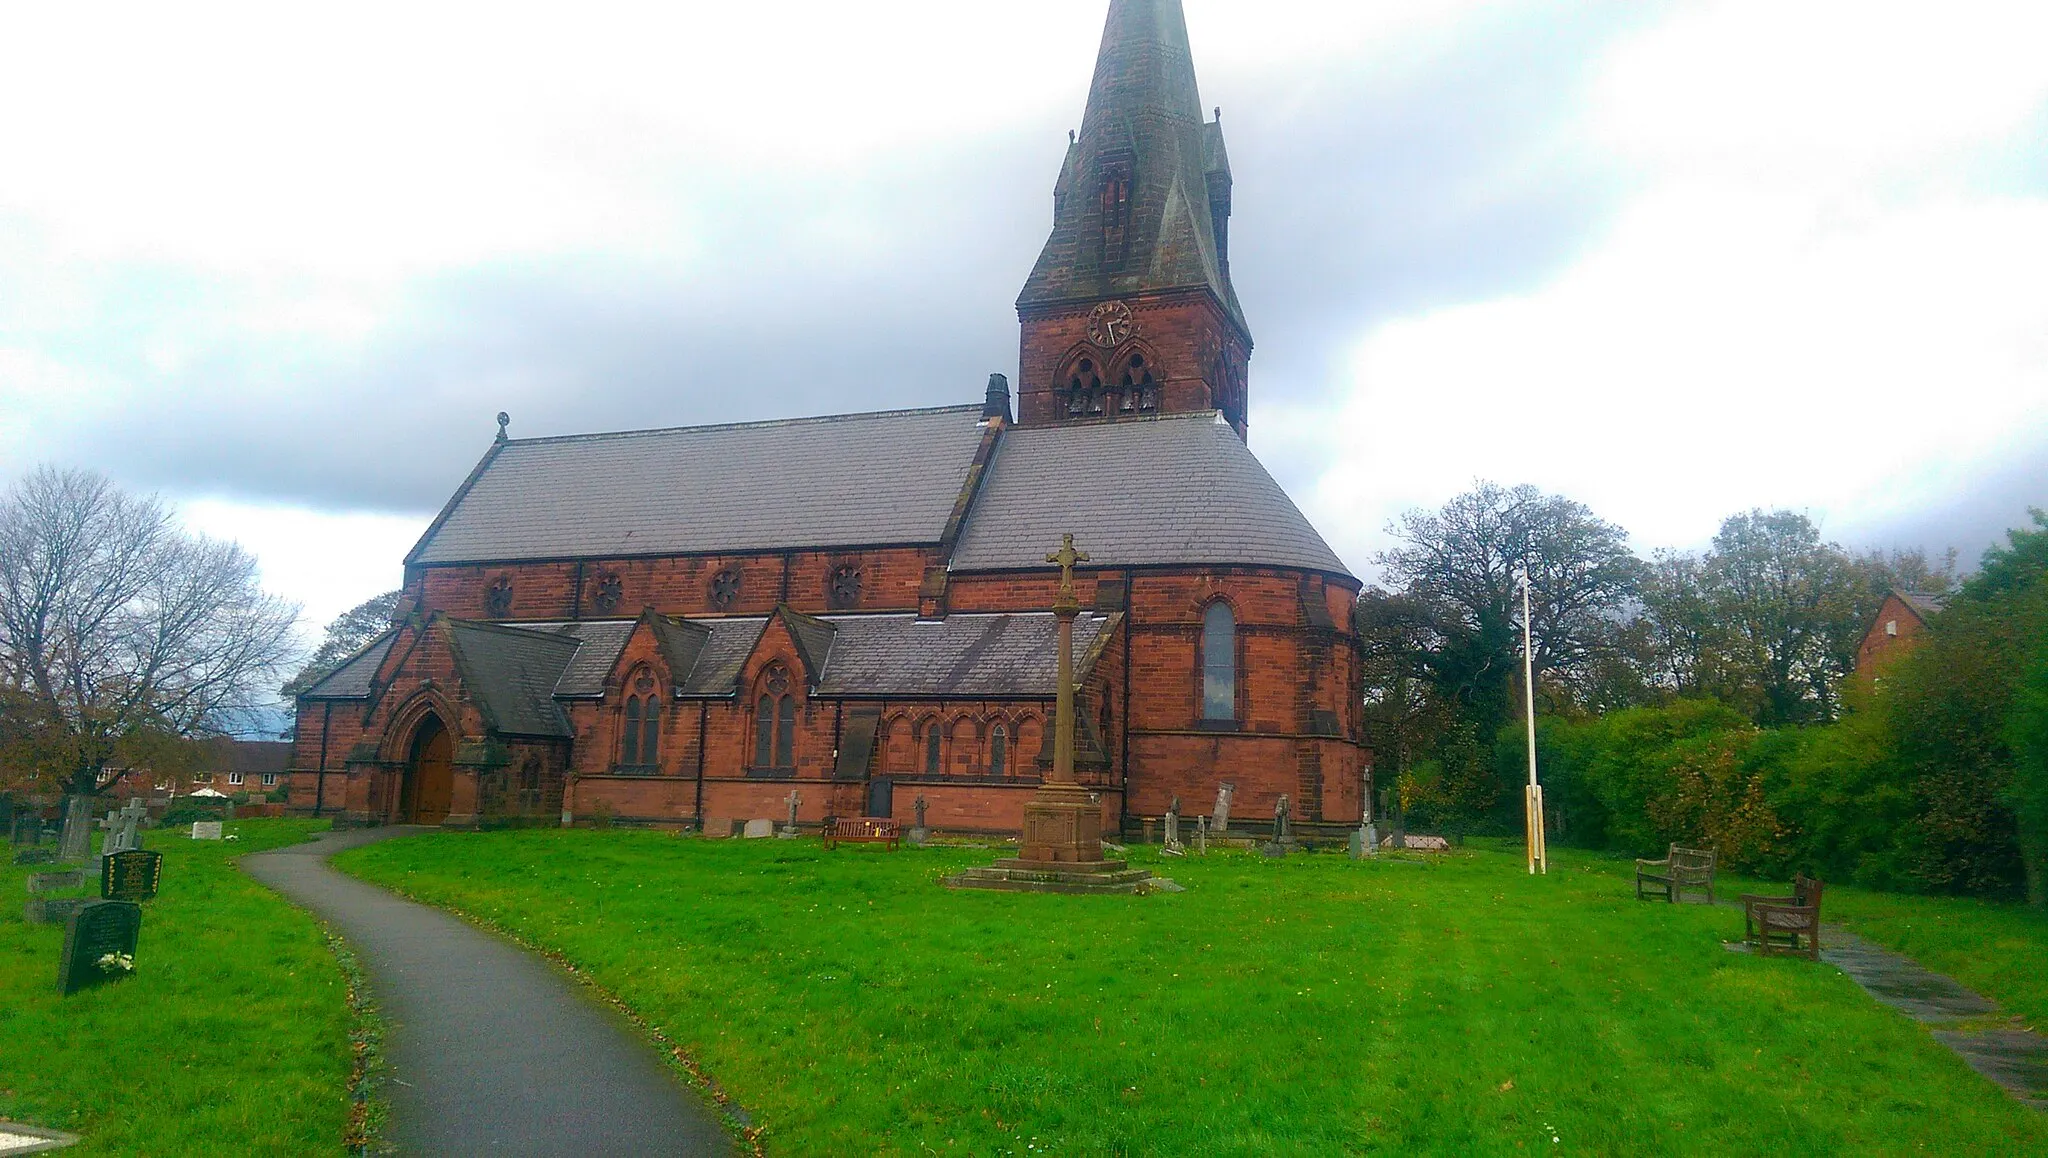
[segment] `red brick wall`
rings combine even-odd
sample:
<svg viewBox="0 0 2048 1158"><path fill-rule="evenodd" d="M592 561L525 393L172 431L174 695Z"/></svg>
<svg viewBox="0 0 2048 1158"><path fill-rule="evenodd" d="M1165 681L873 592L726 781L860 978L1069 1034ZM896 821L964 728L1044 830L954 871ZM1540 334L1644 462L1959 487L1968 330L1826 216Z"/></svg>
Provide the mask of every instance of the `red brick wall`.
<svg viewBox="0 0 2048 1158"><path fill-rule="evenodd" d="M1107 348L1093 342L1089 331L1095 302L1022 312L1018 424L1037 425L1066 420L1069 412L1060 392L1066 386L1077 359L1090 358L1105 380L1135 351L1143 353L1159 387L1159 413L1180 413L1222 408L1241 434L1244 429L1244 393L1250 345L1207 290L1186 290L1127 298L1136 326L1135 336Z"/></svg>
<svg viewBox="0 0 2048 1158"><path fill-rule="evenodd" d="M1925 629L1924 619L1894 594L1887 594L1858 650L1856 669L1858 675L1868 677L1876 675L1889 656L1909 646ZM1887 632L1887 624L1896 624L1896 635Z"/></svg>

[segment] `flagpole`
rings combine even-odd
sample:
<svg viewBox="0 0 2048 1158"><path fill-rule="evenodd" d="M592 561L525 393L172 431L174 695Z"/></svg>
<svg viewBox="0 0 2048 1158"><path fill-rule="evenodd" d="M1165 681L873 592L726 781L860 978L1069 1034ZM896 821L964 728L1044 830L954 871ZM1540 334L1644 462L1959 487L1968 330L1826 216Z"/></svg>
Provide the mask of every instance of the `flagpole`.
<svg viewBox="0 0 2048 1158"><path fill-rule="evenodd" d="M1525 568L1522 578L1524 633L1524 678L1526 715L1526 740L1529 773L1526 797L1526 819L1529 874L1534 875L1540 870L1547 875L1547 859L1542 792L1537 776L1537 763L1533 672L1533 637L1529 571Z"/></svg>

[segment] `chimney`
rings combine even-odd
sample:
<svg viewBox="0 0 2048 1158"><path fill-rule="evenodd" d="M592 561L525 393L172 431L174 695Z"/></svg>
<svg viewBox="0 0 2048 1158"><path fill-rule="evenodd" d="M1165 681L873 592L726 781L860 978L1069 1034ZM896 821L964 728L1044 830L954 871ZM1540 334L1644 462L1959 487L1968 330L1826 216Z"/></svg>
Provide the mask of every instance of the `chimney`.
<svg viewBox="0 0 2048 1158"><path fill-rule="evenodd" d="M999 419L1007 425L1011 422L1011 409L1009 384L1006 375L999 373L992 373L989 377L986 391L983 416L984 420L994 420Z"/></svg>

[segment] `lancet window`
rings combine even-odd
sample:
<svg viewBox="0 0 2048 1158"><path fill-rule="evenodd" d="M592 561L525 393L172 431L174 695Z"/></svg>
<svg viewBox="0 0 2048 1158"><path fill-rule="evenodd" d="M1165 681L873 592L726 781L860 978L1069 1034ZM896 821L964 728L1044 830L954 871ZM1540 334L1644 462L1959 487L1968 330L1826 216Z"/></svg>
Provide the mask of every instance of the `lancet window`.
<svg viewBox="0 0 2048 1158"><path fill-rule="evenodd" d="M796 715L796 702L787 668L775 663L764 675L756 705L756 739L754 768L792 769L796 766L793 753Z"/></svg>
<svg viewBox="0 0 2048 1158"><path fill-rule="evenodd" d="M640 768L657 766L659 762L661 702L658 683L650 672L642 670L630 681L630 690L623 709L619 763L625 767Z"/></svg>
<svg viewBox="0 0 2048 1158"><path fill-rule="evenodd" d="M1210 604L1204 614L1202 644L1202 717L1204 721L1227 722L1236 719L1236 658L1234 617L1228 605L1220 600Z"/></svg>

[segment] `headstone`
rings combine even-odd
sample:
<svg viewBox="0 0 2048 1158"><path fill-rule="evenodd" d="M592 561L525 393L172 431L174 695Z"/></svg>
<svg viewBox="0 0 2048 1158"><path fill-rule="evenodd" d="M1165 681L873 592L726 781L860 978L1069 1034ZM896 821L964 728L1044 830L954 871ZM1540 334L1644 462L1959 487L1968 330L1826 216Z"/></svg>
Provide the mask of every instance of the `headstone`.
<svg viewBox="0 0 2048 1158"><path fill-rule="evenodd" d="M11 826L11 841L16 846L39 846L42 841L42 822L40 816L27 810L18 810L14 815Z"/></svg>
<svg viewBox="0 0 2048 1158"><path fill-rule="evenodd" d="M114 900L87 901L69 918L59 968L58 989L67 996L82 989L126 976L133 971L141 921L141 908L132 902Z"/></svg>
<svg viewBox="0 0 2048 1158"><path fill-rule="evenodd" d="M1227 833L1231 802L1234 794L1234 784L1224 782L1219 784L1216 800L1211 819L1211 829L1214 834L1220 837Z"/></svg>
<svg viewBox="0 0 2048 1158"><path fill-rule="evenodd" d="M14 864L18 866L52 864L56 863L56 850L48 847L31 847L18 850L15 854Z"/></svg>
<svg viewBox="0 0 2048 1158"><path fill-rule="evenodd" d="M88 897L52 897L32 896L25 902L24 917L31 924L64 924L75 912L91 901Z"/></svg>
<svg viewBox="0 0 2048 1158"><path fill-rule="evenodd" d="M30 894L41 894L78 889L82 889L85 883L83 869L70 869L61 871L31 874L27 879L26 886Z"/></svg>
<svg viewBox="0 0 2048 1158"><path fill-rule="evenodd" d="M1201 855L1206 855L1208 839L1209 823L1209 818L1205 816L1200 818L1197 835L1198 851Z"/></svg>
<svg viewBox="0 0 2048 1158"><path fill-rule="evenodd" d="M1285 794L1281 794L1276 801L1274 817L1274 835L1272 840L1261 849L1267 857L1282 857L1295 849L1289 806L1289 797Z"/></svg>
<svg viewBox="0 0 2048 1158"><path fill-rule="evenodd" d="M1179 815L1180 803L1177 795L1173 795L1170 799L1169 807L1165 817L1165 839L1161 855L1186 856L1186 850L1180 838L1180 819Z"/></svg>
<svg viewBox="0 0 2048 1158"><path fill-rule="evenodd" d="M785 798L785 802L788 807L787 824L779 834L782 839L792 839L798 835L798 813L801 800L800 792L793 788L789 795Z"/></svg>
<svg viewBox="0 0 2048 1158"><path fill-rule="evenodd" d="M1364 841L1367 856L1376 856L1380 845L1377 823L1369 821L1364 825Z"/></svg>
<svg viewBox="0 0 2048 1158"><path fill-rule="evenodd" d="M707 818L704 822L703 828L704 836L710 839L723 839L730 838L733 834L733 821L728 818Z"/></svg>
<svg viewBox="0 0 2048 1158"><path fill-rule="evenodd" d="M755 839L768 838L774 836L774 822L769 819L752 819L745 822L744 835L745 839Z"/></svg>
<svg viewBox="0 0 2048 1158"><path fill-rule="evenodd" d="M1349 839L1348 851L1350 858L1355 860L1362 859L1367 855L1367 847L1364 827L1353 831Z"/></svg>
<svg viewBox="0 0 2048 1158"><path fill-rule="evenodd" d="M915 824L908 837L911 844L922 847L930 835L926 820L928 805L926 798L920 793L914 800Z"/></svg>
<svg viewBox="0 0 2048 1158"><path fill-rule="evenodd" d="M59 843L58 859L68 862L82 862L90 851L90 839L91 819L89 798L81 796L71 796L66 799L65 815Z"/></svg>
<svg viewBox="0 0 2048 1158"><path fill-rule="evenodd" d="M140 902L155 899L160 884L163 857L161 853L132 849L115 853L103 859L100 886L102 899Z"/></svg>
<svg viewBox="0 0 2048 1158"><path fill-rule="evenodd" d="M195 821L192 826L191 839L196 840L223 840L223 821Z"/></svg>

